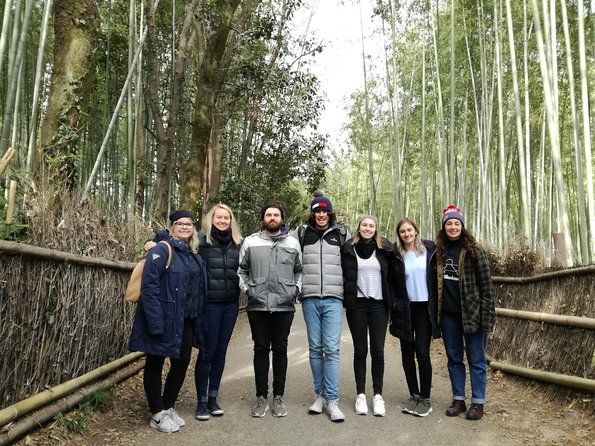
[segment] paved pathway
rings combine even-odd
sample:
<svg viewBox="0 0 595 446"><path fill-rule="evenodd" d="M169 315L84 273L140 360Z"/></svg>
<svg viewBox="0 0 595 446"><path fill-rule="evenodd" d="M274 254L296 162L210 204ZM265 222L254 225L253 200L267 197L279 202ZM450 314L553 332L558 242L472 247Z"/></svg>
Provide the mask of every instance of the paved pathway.
<svg viewBox="0 0 595 446"><path fill-rule="evenodd" d="M188 424L177 433L164 434L148 429L142 433L142 444L150 446L223 445L386 445L405 444L443 445L454 444L485 445L520 445L495 419L498 415L489 413L479 422L466 421L462 416L453 419L445 416L444 411L450 403L450 384L444 373L434 374L432 399L435 412L425 418L402 414L398 406L408 397L397 340L388 334L385 354L386 364L384 390L387 412L386 417L375 417L371 414L371 377L368 369L368 401L370 412L366 417L354 414L355 388L352 365L353 355L352 343L347 324L344 319L341 347L340 405L347 418L343 423L332 423L326 414L310 415L307 410L313 399L313 388L308 359L307 337L301 307L298 305L289 341L289 363L285 400L289 415L284 418L274 418L269 413L262 419L251 418L250 413L255 400L252 360L252 344L249 326L246 320L240 321L228 352L228 358L221 388L220 403L226 415L199 422L194 417L195 404L193 379L189 375L184 386L191 390L186 392L176 407ZM441 341L435 341L433 348L442 349Z"/></svg>

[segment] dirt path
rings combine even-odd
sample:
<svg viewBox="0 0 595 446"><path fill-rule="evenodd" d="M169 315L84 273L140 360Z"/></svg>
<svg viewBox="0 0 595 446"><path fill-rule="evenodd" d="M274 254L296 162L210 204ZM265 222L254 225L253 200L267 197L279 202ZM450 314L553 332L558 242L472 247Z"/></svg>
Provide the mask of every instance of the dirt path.
<svg viewBox="0 0 595 446"><path fill-rule="evenodd" d="M595 445L595 416L576 406L546 402L539 391L530 391L526 380L506 378L501 373L491 373L488 382L488 402L484 419L474 422L465 420L462 416L453 419L445 416L444 412L450 402L450 387L441 340L433 343L434 380L432 397L434 412L424 419L402 414L398 406L408 397L401 363L398 342L392 337L387 337L384 399L387 405L387 416L382 418L355 415L353 409L355 394L352 366L352 342L345 322L341 349L341 406L346 415L346 422L338 424L330 422L326 415L308 415L307 410L313 395L304 322L298 307L289 343L289 371L285 398L289 416L278 420L268 414L262 419L251 419L250 411L254 401L251 330L243 317L239 320L230 349L219 402L226 411L225 416L200 422L194 419L195 400L193 369L189 371L177 408L187 424L176 434L162 434L148 427L148 416L142 383L142 373L120 385L115 391L116 399L113 409L106 413L90 415L87 431L82 434L72 434L56 423L41 430L19 443L31 445L112 445L181 446L201 444L245 445L268 444L292 445L302 444L383 445L416 442L423 444L522 445Z"/></svg>

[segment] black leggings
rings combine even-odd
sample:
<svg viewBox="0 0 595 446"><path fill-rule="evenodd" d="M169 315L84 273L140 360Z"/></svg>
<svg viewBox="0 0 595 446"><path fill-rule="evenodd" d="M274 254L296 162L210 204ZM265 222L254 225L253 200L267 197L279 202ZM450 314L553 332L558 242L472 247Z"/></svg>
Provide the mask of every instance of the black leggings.
<svg viewBox="0 0 595 446"><path fill-rule="evenodd" d="M431 385L432 381L432 367L430 357L430 347L432 335L432 329L428 307L428 302L410 302L411 328L411 333L413 341L400 340L403 366L409 391L411 395L419 395L423 398L430 398ZM416 356L419 369L419 386L418 384L417 373L415 361Z"/></svg>
<svg viewBox="0 0 595 446"><path fill-rule="evenodd" d="M183 384L188 366L190 362L192 349L193 325L193 319L185 319L179 358L170 358L170 369L167 375L162 394L162 371L166 357L147 354L146 358L143 381L145 391L151 413L155 414L173 407Z"/></svg>
<svg viewBox="0 0 595 446"><path fill-rule="evenodd" d="M355 307L347 312L346 316L351 333L354 346L354 371L357 394L365 393L366 381L366 366L368 351L368 333L369 335L369 348L371 359L371 370L373 390L374 394L383 394L383 381L385 364L384 359L384 349L388 318L388 314L383 301L366 298L357 298Z"/></svg>

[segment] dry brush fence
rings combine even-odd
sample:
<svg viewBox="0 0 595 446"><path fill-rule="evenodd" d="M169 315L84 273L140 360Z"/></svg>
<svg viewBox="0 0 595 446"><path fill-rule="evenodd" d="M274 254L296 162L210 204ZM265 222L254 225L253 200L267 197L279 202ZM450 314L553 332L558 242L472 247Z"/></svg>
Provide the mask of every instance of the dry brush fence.
<svg viewBox="0 0 595 446"><path fill-rule="evenodd" d="M496 328L488 346L488 354L496 361L536 370L589 379L595 379L594 353L595 349L595 330L569 325L561 325L542 321L528 320L503 315L511 312L501 311L497 319ZM595 318L595 266L571 270L565 270L536 276L527 279L517 278L494 278L496 294L496 306L503 309L518 310L567 316L583 318ZM549 397L559 399L572 398L576 396L577 390L545 383L546 391Z"/></svg>
<svg viewBox="0 0 595 446"><path fill-rule="evenodd" d="M127 354L127 344L133 308L123 300L122 295L133 264L126 262L107 261L4 241L0 241L0 408L13 404L43 390L84 374Z"/></svg>

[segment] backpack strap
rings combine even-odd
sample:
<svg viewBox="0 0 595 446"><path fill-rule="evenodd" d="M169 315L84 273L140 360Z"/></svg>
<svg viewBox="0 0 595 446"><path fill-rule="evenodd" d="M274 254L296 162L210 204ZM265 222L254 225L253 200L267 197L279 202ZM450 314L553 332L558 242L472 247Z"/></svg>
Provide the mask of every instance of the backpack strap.
<svg viewBox="0 0 595 446"><path fill-rule="evenodd" d="M167 241L163 240L158 243L162 243L166 245L168 249L168 258L166 264L166 270L168 269L171 264L172 258L172 248L170 244Z"/></svg>
<svg viewBox="0 0 595 446"><path fill-rule="evenodd" d="M303 251L304 245L304 241L306 225L303 225L298 228L298 238L301 248L302 252Z"/></svg>
<svg viewBox="0 0 595 446"><path fill-rule="evenodd" d="M342 246L345 244L346 240L346 236L347 232L345 228L342 226L341 225L339 229L340 235L340 246Z"/></svg>

